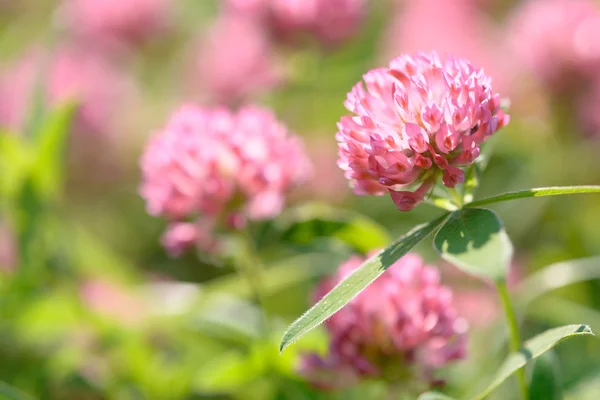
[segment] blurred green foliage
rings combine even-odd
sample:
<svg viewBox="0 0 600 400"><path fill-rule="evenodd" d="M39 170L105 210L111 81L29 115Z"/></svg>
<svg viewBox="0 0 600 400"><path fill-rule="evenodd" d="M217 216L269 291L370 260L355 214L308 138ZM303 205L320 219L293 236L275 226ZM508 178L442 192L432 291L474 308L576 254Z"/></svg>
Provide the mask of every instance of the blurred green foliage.
<svg viewBox="0 0 600 400"><path fill-rule="evenodd" d="M0 399L288 399L292 400L385 398L389 395L379 382L368 382L341 392L323 392L309 386L296 372L300 353L326 350L327 341L323 331L313 332L280 356L277 347L284 328L307 308L316 282L351 254L383 246L418 223L431 219L435 209L425 204L408 214L399 213L390 199L341 195L334 206L315 204L290 209L279 221L251 226L264 264L265 305L275 328L268 336L260 330L260 311L246 282L238 277L231 265L214 265L192 253L176 260L166 256L158 241L165 223L147 215L137 190L139 184L138 159L146 138L185 97L184 82L178 81L189 40L213 19L219 9L216 0L177 1L177 27L172 35L143 49L125 68L134 76L143 93L139 110L128 110L132 121L125 121L112 152L98 148L109 164L118 164L103 177L100 169L68 156L73 143L69 128L77 103L66 104L50 109L35 95L24 132L0 132L0 223L14 234L16 262L0 270ZM333 53L317 49L286 50L285 59L292 68L294 79L287 87L259 98L308 141L324 137L332 143L346 93L367 69L379 65L379 41L389 17L389 3L373 1L368 21L357 37ZM516 103L511 110L512 122L498 137L477 197L523 188L555 185L600 184L597 162L600 146L582 134L565 113L553 112L549 122L529 115L529 108ZM521 278L555 262L598 256L600 204L597 196L523 200L495 205L515 246L515 271ZM519 311L524 320L523 333L527 338L556 325L586 322L600 332L600 262L592 261L586 280L565 283ZM55 1L21 0L16 8L0 11L0 60L9 62L34 43L53 43L57 36L52 23ZM475 382L487 382L504 357L505 332L499 320L488 326L473 328L470 359L442 372L450 395L459 396ZM600 392L600 343L590 339L567 342L554 350L561 374L560 385L565 399L596 400ZM91 281L106 282L105 309L86 299L86 284ZM430 242L415 248L429 260L439 262ZM495 1L493 17L501 19L510 2ZM493 398L508 399L515 390L508 381ZM533 371L534 377L552 370L540 360ZM486 287L461 281L456 290L466 287Z"/></svg>

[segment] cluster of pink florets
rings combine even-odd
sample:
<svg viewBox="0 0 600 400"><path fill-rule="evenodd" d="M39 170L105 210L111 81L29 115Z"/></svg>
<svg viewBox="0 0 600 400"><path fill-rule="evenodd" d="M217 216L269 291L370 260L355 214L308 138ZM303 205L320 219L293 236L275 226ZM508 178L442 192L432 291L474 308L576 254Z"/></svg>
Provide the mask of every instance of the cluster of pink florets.
<svg viewBox="0 0 600 400"><path fill-rule="evenodd" d="M174 223L162 241L174 253L180 252L189 244L195 243L203 247L212 242L210 232L215 225L224 223L233 228L243 226L246 219L256 220L274 217L282 211L286 192L306 179L310 172L310 165L298 138L290 134L284 125L277 121L271 112L257 107L246 107L235 113L225 109L207 109L192 105L188 105L179 109L170 119L163 130L154 136L148 145L141 161L143 178L141 193L146 200L148 212L153 215L166 217ZM184 221L201 217L192 225Z"/></svg>
<svg viewBox="0 0 600 400"><path fill-rule="evenodd" d="M459 167L469 165L479 156L480 146L485 140L508 122L509 118L500 108L500 96L492 91L491 80L481 69L477 69L464 59L449 57L443 60L435 53L420 53L415 56L403 55L392 60L388 67L371 70L363 77L365 84L357 83L348 95L344 106L355 115L344 116L338 124L339 131L336 136L339 146L338 166L342 167L356 194L382 195L389 192L400 210L409 211L422 201L441 173L444 186L452 188L464 181L464 172Z"/></svg>
<svg viewBox="0 0 600 400"><path fill-rule="evenodd" d="M338 383L344 385L352 384L354 378L364 377L381 378L389 380L415 379L431 383L435 382L434 371L452 361L466 357L467 322L458 316L453 304L453 296L450 289L440 284L440 274L435 267L426 265L421 257L415 254L408 254L394 264L354 299L324 323L330 338L329 352L325 358L314 354L305 356L300 371L318 385ZM322 283L317 293L317 299L321 298L338 283L360 266L364 259L360 257L352 257L341 265L336 275Z"/></svg>

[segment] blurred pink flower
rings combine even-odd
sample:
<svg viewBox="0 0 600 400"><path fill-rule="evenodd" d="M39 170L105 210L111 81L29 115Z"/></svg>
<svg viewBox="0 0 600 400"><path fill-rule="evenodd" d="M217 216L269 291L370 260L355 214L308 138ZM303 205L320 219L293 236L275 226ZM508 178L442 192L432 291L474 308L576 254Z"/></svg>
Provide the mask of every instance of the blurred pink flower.
<svg viewBox="0 0 600 400"><path fill-rule="evenodd" d="M448 54L467 59L477 66L482 67L493 80L496 90L505 91L510 80L510 64L507 60L506 53L502 48L501 32L480 8L475 0L456 0L450 1L428 0L408 0L397 4L392 20L384 37L384 59L388 60L402 53L412 54L421 50L434 50L439 54ZM422 28L427 25L427 29Z"/></svg>
<svg viewBox="0 0 600 400"><path fill-rule="evenodd" d="M132 93L130 83L113 64L98 55L82 49L73 47L65 47L50 55L39 49L32 50L22 59L4 69L0 76L0 125L18 131L23 127L33 101L33 96L40 78L45 94L45 99L49 106L55 106L67 101L78 101L79 106L74 123L74 131L78 132L108 135L112 130L116 113Z"/></svg>
<svg viewBox="0 0 600 400"><path fill-rule="evenodd" d="M274 31L276 38L280 39L292 37L301 34L311 34L326 45L337 45L349 39L356 34L366 15L367 0L251 0L247 1L239 0L228 0L226 10L249 14L261 20Z"/></svg>
<svg viewBox="0 0 600 400"><path fill-rule="evenodd" d="M245 14L248 16L261 16L268 8L268 4L270 0L224 0L224 12L229 13L233 12L234 13Z"/></svg>
<svg viewBox="0 0 600 400"><path fill-rule="evenodd" d="M14 236L10 229L7 226L0 222L0 271L10 272L16 267L18 255L17 252L17 244Z"/></svg>
<svg viewBox="0 0 600 400"><path fill-rule="evenodd" d="M270 40L257 22L247 16L231 13L225 13L215 24L199 45L192 71L193 79L213 97L218 101L232 104L246 99L252 95L271 89L281 84L284 78L283 68L275 57Z"/></svg>
<svg viewBox="0 0 600 400"><path fill-rule="evenodd" d="M247 218L252 220L272 218L282 211L287 191L308 178L310 171L310 164L305 154L299 138L289 133L286 127L276 120L273 114L267 110L251 106L245 107L234 113L226 109L209 109L187 104L180 108L170 119L165 128L151 139L141 159L142 175L141 195L146 201L148 212L155 216L163 216L175 222L199 216L203 228L214 226L217 222L238 221L231 228L242 225L241 221ZM190 226L185 229L167 234L165 244L177 253L180 247L174 243L182 243L181 236L189 236ZM202 232L203 241L208 240ZM180 238L173 241L174 236Z"/></svg>
<svg viewBox="0 0 600 400"><path fill-rule="evenodd" d="M216 250L218 244L211 232L213 227L208 225L206 221L203 223L175 222L170 224L162 237L161 242L163 246L169 254L175 257L179 256L191 248L195 247L206 252L212 252Z"/></svg>
<svg viewBox="0 0 600 400"><path fill-rule="evenodd" d="M142 321L147 311L143 301L132 293L128 292L126 288L111 282L99 279L94 279L86 282L81 286L80 293L84 305L94 312L99 314L116 320L126 325L134 325Z"/></svg>
<svg viewBox="0 0 600 400"><path fill-rule="evenodd" d="M464 181L464 172L458 167L468 165L479 156L480 144L509 122L509 118L500 108L499 94L492 92L491 79L464 59L449 57L442 61L434 51L429 53L419 53L415 56L403 55L392 60L388 68L373 69L363 76L365 85L360 81L348 94L345 107L355 115L343 116L338 124L339 159L338 164L344 171L356 194L382 195L389 192L400 211L409 211L421 202L442 173L442 184L451 188Z"/></svg>
<svg viewBox="0 0 600 400"><path fill-rule="evenodd" d="M335 45L349 39L356 34L366 15L366 0L273 0L271 8L272 18L276 30L284 34L292 34L298 31L312 33L326 45Z"/></svg>
<svg viewBox="0 0 600 400"><path fill-rule="evenodd" d="M419 255L411 253L400 259L348 304L324 323L330 338L329 354L324 358L309 354L303 361L300 372L320 386L332 386L347 385L353 381L347 378L373 377L394 381L405 379L412 381L436 382L434 374L435 370L453 361L466 357L467 322L458 316L453 304L453 296L450 289L440 284L440 276L436 267L427 265ZM337 273L330 279L324 281L317 290L317 300L323 296L359 266L365 260L360 257L352 257L341 265ZM340 374L346 378L339 379Z"/></svg>
<svg viewBox="0 0 600 400"><path fill-rule="evenodd" d="M69 30L75 33L85 40L92 40L95 44L108 45L138 45L165 32L170 22L170 16L173 0L63 0L63 6L61 10L62 21Z"/></svg>
<svg viewBox="0 0 600 400"><path fill-rule="evenodd" d="M516 10L512 20L507 29L511 43L517 57L534 75L540 78L553 89L563 89L565 85L571 87L577 84L579 79L597 71L600 65L600 9L594 1L586 0L529 0Z"/></svg>

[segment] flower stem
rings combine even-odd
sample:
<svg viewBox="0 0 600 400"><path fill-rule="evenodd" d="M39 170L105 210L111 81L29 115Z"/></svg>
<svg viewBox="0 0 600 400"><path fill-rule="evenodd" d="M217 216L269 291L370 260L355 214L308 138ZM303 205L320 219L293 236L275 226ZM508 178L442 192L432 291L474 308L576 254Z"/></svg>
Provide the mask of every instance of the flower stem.
<svg viewBox="0 0 600 400"><path fill-rule="evenodd" d="M463 198L461 194L454 188L448 188L444 186L444 187L450 196L455 205L458 209L462 208L463 204Z"/></svg>
<svg viewBox="0 0 600 400"><path fill-rule="evenodd" d="M235 257L235 267L239 276L247 281L253 296L257 302L261 310L263 331L267 335L271 330L270 324L267 312L266 302L264 294L264 288L262 280L263 270L263 265L256 253L256 246L249 233L243 230L239 235L241 245L240 254Z"/></svg>
<svg viewBox="0 0 600 400"><path fill-rule="evenodd" d="M454 202L449 199L444 197L434 196L433 195L425 199L424 202L438 208L446 210L451 212L455 211L459 208L454 204Z"/></svg>
<svg viewBox="0 0 600 400"><path fill-rule="evenodd" d="M521 343L518 324L507 287L505 282L495 284L496 285L503 308L509 329L510 343L510 348L511 352L517 352L521 347ZM529 400L529 392L526 380L525 369L522 368L517 371L517 376L519 383L521 393L523 400Z"/></svg>

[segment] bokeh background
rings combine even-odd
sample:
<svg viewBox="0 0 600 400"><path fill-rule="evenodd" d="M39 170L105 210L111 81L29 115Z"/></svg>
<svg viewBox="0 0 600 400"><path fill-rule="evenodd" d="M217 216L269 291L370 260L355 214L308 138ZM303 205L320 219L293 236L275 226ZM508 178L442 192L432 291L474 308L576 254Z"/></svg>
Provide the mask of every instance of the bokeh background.
<svg viewBox="0 0 600 400"><path fill-rule="evenodd" d="M467 58L493 76L494 88L506 100L512 122L492 140L493 151L478 197L533 186L600 184L600 3L593 0L396 0L335 0L320 2L284 1L268 19L256 16L261 0L0 0L0 397L58 399L331 399L385 398L381 382L365 382L340 391L319 391L297 374L300 353L326 349L328 337L318 329L280 356L277 343L284 328L310 305L314 286L352 252L365 252L406 230L440 213L426 204L409 213L400 213L388 198L354 196L336 163L337 149L334 137L346 94L368 69L384 65L395 55L429 49ZM177 107L186 102L234 107L251 102L267 106L304 140L316 171L311 181L292 194L287 211L278 221L253 225L266 268L263 276L266 307L275 327L272 337L265 337L258 328L261 314L245 281L238 278L234 269L193 251L178 258L169 257L159 242L166 222L148 215L138 191L140 183L139 158L147 141ZM600 199L594 195L514 201L493 207L502 217L516 249L512 282L516 286L540 268L557 262L600 255ZM443 371L449 393L460 395L493 372L504 354L503 320L493 289L442 264L427 241L415 250L442 269L446 283L454 288L458 308L471 324L469 358ZM525 338L558 324L585 323L600 331L600 282L594 279L548 293L520 310ZM559 346L560 386L568 399L597 399L600 394L600 344L589 338ZM74 101L76 110L65 150L49 142L46 157L32 167L25 162L37 134L60 124L61 113ZM513 389L510 381L495 397L506 400ZM45 185L38 191L27 182L38 174ZM42 107L60 110L51 117L40 117ZM309 222L293 225L289 221L300 216ZM305 28L302 17L318 21Z"/></svg>

